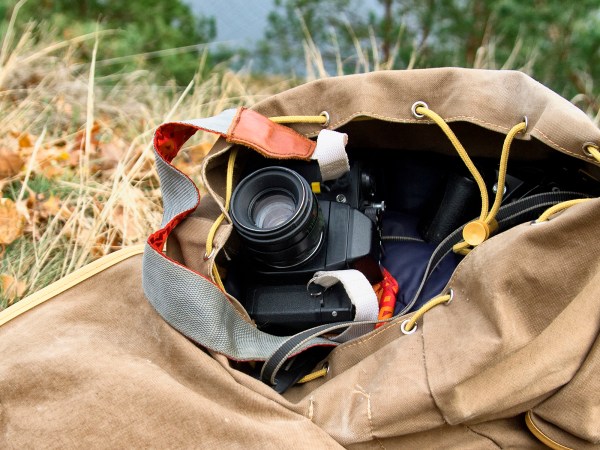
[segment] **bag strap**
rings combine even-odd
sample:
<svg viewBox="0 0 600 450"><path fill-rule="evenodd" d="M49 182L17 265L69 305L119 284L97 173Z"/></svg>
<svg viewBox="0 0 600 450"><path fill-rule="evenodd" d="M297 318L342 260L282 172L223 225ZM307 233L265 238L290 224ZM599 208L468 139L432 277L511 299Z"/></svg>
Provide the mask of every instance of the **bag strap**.
<svg viewBox="0 0 600 450"><path fill-rule="evenodd" d="M213 117L177 122L166 123L159 126L155 133L154 140L154 148L160 156L170 163L187 140L199 130L217 134L225 138L227 142L244 145L257 151L266 157L278 159L300 159L309 160L314 151L316 144L288 127L280 125L254 111L242 107L235 109L228 109Z"/></svg>
<svg viewBox="0 0 600 450"><path fill-rule="evenodd" d="M309 159L315 151L316 143L287 127L280 125L253 111L243 108L227 110L216 116L204 119L167 123L160 126L155 133L154 142L157 169L161 183L164 207L161 228L149 237L144 251L143 268L143 288L146 296L155 309L170 325L189 338L206 348L238 361L265 360L286 341L287 337L273 336L259 330L237 311L224 292L207 277L191 270L164 254L163 249L169 234L181 221L195 210L200 200L199 192L192 180L173 166L171 162L186 141L199 130L215 133L225 138L228 142L245 145L270 158L287 159ZM315 346L334 346L338 344L324 339L314 339L304 345L303 349Z"/></svg>
<svg viewBox="0 0 600 450"><path fill-rule="evenodd" d="M156 130L154 138L154 149L163 198L164 210L161 228L149 237L144 251L143 268L143 288L146 296L157 311L168 323L184 335L204 347L238 361L262 361L271 356L289 337L270 335L259 330L252 324L234 307L223 290L213 283L211 279L186 267L164 254L163 249L169 235L176 226L196 209L200 200L198 189L191 179L174 167L171 163L186 141L199 130L216 134L235 144L240 144L255 150L267 158L281 159L318 160L323 179L336 178L349 168L345 151L346 135L325 129L315 142L276 122L286 122L279 117L272 120L246 108L226 110L214 117L177 122L165 123ZM316 346L335 346L339 344L325 339L317 338L306 342L297 352ZM326 117L317 116L318 122L326 121ZM297 117L293 119L301 122L308 117Z"/></svg>

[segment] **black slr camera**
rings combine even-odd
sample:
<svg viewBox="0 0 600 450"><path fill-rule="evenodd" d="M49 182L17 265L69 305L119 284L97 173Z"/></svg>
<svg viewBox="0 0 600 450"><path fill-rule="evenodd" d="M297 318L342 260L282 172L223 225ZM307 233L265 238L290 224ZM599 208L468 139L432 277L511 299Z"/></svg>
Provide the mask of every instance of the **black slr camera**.
<svg viewBox="0 0 600 450"><path fill-rule="evenodd" d="M283 166L264 167L244 177L233 192L230 205L232 223L240 238L242 263L239 269L243 288L239 295L244 306L259 328L274 334L288 334L326 323L352 320L354 315L353 307L343 288L339 284L327 289L313 285L307 288L307 283L316 272L352 268L360 270L373 284L381 279L380 260L380 227L383 204L375 203L375 183L372 175L356 162L347 174L330 182L309 182L311 175L307 167L304 174ZM294 167L304 170L304 164Z"/></svg>

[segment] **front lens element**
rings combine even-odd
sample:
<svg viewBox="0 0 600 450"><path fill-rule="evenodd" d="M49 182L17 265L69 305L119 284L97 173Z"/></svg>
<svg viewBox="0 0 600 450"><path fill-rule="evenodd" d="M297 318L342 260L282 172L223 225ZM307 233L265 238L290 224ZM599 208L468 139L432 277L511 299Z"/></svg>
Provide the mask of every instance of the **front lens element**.
<svg viewBox="0 0 600 450"><path fill-rule="evenodd" d="M254 203L251 208L251 217L257 227L263 229L271 229L285 223L294 215L296 208L295 202L290 194L279 191L263 193Z"/></svg>
<svg viewBox="0 0 600 450"><path fill-rule="evenodd" d="M297 173L284 167L271 166L259 170L242 179L232 194L230 208L232 223L244 243L244 250L251 259L273 268L292 267L301 264L309 259L317 252L321 245L325 224L316 199L307 180Z"/></svg>

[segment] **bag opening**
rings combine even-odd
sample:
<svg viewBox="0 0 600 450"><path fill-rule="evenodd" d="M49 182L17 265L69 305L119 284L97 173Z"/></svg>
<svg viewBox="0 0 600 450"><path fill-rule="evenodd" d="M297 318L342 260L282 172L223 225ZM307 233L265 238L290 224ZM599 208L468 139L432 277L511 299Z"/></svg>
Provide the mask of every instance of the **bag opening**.
<svg viewBox="0 0 600 450"><path fill-rule="evenodd" d="M393 315L414 311L429 299L441 293L462 256L451 252L439 261L423 287L419 285L435 248L455 230L476 217L480 207L480 199L475 182L442 132L433 125L392 123L374 120L359 120L346 125L339 130L349 135L347 150L351 165L367 172L376 186L371 204L386 204L381 223L382 252L380 262L398 282L400 288ZM575 192L594 197L600 193L596 166L555 151L535 139L513 141L508 167L503 206L521 199L543 193ZM504 136L469 123L453 123L452 128L465 146L484 179L491 199L495 197L500 153ZM216 264L224 275L226 291L248 307L248 284L254 284L257 274L253 269L252 259L243 256L243 243L234 231L216 258ZM311 183L319 177L315 162L271 160L240 146L234 169L235 185L251 173L265 167L285 167L300 170ZM305 286L311 277L280 276L276 272L263 274L268 283L279 287L273 293L273 298L283 295L292 300ZM229 154L227 150L210 158L206 166L206 180L214 192L225 193L224 174ZM348 184L353 185L350 190L360 190L360 181L345 177L341 180L320 184L318 198L336 202L336 196L348 197ZM266 331L282 334L299 331L294 327L288 330L266 325ZM283 291L281 286L291 284L297 287ZM341 235L339 239L353 239Z"/></svg>

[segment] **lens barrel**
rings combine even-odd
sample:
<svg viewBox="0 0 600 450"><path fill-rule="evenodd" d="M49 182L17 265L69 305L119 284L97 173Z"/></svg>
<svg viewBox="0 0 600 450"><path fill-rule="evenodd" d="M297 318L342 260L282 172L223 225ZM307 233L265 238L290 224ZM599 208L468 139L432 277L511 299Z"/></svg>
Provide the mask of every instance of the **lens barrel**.
<svg viewBox="0 0 600 450"><path fill-rule="evenodd" d="M251 258L273 268L288 268L296 266L310 259L318 250L323 238L324 221L317 202L308 182L295 171L282 167L267 167L250 174L241 181L232 194L230 212L233 225L244 242L246 250Z"/></svg>

